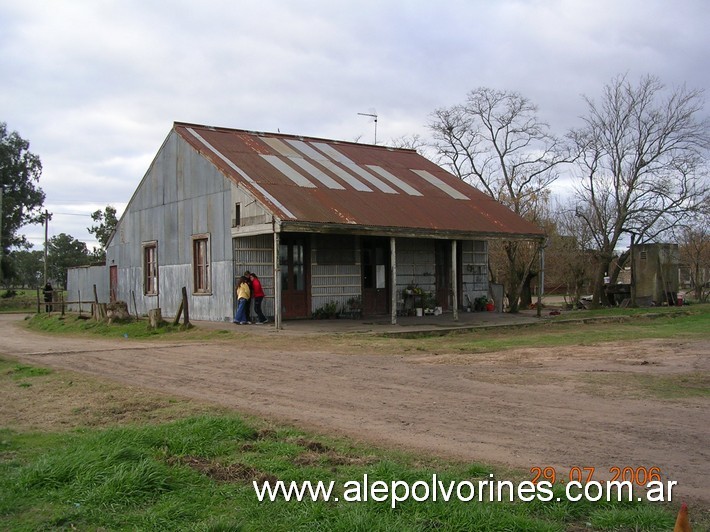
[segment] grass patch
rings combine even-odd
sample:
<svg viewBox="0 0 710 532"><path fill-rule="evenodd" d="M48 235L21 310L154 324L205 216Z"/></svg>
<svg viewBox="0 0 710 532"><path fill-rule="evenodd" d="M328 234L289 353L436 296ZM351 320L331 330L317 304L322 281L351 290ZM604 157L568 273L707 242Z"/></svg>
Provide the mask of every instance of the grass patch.
<svg viewBox="0 0 710 532"><path fill-rule="evenodd" d="M195 327L187 330L168 324L157 329L150 329L146 319L122 323L111 324L78 318L76 314L68 314L63 318L56 314L38 314L27 320L28 328L54 334L75 335L94 335L107 338L194 341L227 341L238 339L241 345L277 349L315 349L339 354L360 353L391 355L432 353L441 354L481 353L519 348L542 348L573 345L594 345L606 342L620 342L654 338L694 339L707 337L710 329L710 304L653 309L613 309L571 312L552 319L545 319L533 324L502 327L486 327L448 332L443 337L441 331L410 336L360 333L318 334L316 343L313 335L274 335L250 334L248 327L236 330Z"/></svg>
<svg viewBox="0 0 710 532"><path fill-rule="evenodd" d="M75 314L67 314L63 317L55 313L53 314L36 314L27 320L29 329L55 334L74 335L84 335L89 334L109 338L136 339L144 339L165 337L198 340L205 340L213 338L223 338L230 335L230 331L189 329L185 330L182 325L174 325L170 322L166 322L160 327L153 329L149 327L149 321L145 319L134 319L124 322L110 324L106 321L97 321L93 319L86 319Z"/></svg>
<svg viewBox="0 0 710 532"><path fill-rule="evenodd" d="M528 503L450 502L402 502L394 508L387 502L284 501L258 502L252 482L334 481L334 494L343 497L346 483L369 476L369 482L429 481L435 473L442 482L479 481L491 478L517 480L528 478L529 474L498 470L482 464L461 463L355 444L344 440L324 437L206 406L198 413L193 402L154 395L130 402L136 390L58 370L46 373L0 359L0 384L4 390L16 370L36 382L80 399L61 403L62 409L40 429L30 429L1 409L0 415L0 457L0 514L6 529L215 530L495 530L542 531L585 530L669 530L673 526L674 512L662 506L638 503L532 502ZM82 413L80 422L67 425L66 420L75 421L74 409L103 384L111 387L110 396L101 396L105 411L134 411L128 419L109 418L101 426L92 425ZM55 400L45 396L43 402L31 402L36 394L17 392L11 402L17 409L42 410ZM174 411L154 410L150 421L142 417L141 403L172 404Z"/></svg>
<svg viewBox="0 0 710 532"><path fill-rule="evenodd" d="M33 289L12 289L0 291L0 313L37 312L38 308L37 290ZM42 312L44 309L43 295L40 290L39 296Z"/></svg>
<svg viewBox="0 0 710 532"><path fill-rule="evenodd" d="M7 374L11 375L13 379L18 379L28 377L42 376L51 374L54 371L48 368L25 365L21 364L17 364L10 369L6 370Z"/></svg>
<svg viewBox="0 0 710 532"><path fill-rule="evenodd" d="M478 353L520 348L538 348L574 345L594 345L606 342L618 342L654 338L660 339L669 338L683 339L706 338L710 329L710 305L699 305L687 308L660 309L656 312L649 312L649 309L610 309L598 311L580 311L574 313L574 322L567 315L533 324L507 327L492 327L466 331L453 331L442 340L440 333L436 335L420 334L415 338L387 338L388 341L360 338L362 347L375 345L384 351L397 340L404 351ZM631 310L631 314L622 311Z"/></svg>
<svg viewBox="0 0 710 532"><path fill-rule="evenodd" d="M697 371L696 372L671 375L654 375L627 373L599 373L586 376L585 380L593 386L603 386L609 389L609 393L628 395L637 398L652 397L660 399L677 399L710 397L710 373Z"/></svg>

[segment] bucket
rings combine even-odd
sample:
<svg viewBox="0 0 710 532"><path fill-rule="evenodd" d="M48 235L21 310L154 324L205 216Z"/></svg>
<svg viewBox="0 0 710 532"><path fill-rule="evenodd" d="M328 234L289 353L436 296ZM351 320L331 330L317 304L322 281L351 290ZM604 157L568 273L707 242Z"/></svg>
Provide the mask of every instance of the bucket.
<svg viewBox="0 0 710 532"><path fill-rule="evenodd" d="M422 317L423 315L423 308L421 307L417 307L416 310L416 316L418 317Z"/></svg>

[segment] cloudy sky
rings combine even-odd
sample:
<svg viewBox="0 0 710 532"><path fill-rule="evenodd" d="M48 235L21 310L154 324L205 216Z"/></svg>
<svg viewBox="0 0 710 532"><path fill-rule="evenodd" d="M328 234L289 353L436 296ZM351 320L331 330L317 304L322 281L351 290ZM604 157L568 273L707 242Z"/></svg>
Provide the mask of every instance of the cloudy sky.
<svg viewBox="0 0 710 532"><path fill-rule="evenodd" d="M30 150L41 158L44 167L40 185L46 193L45 207L53 214L49 236L64 232L95 246L86 228L92 224L89 214L110 204L122 211L175 121L366 142L374 141L374 122L358 113L377 113L377 143L406 135L429 136L426 125L433 110L463 102L468 91L481 86L518 91L538 105L540 115L559 135L577 125L586 108L581 95L597 98L611 78L625 73L634 81L647 74L658 76L668 87L710 88L710 3L706 0L358 0L245 1L237 0L0 0L0 121L32 143ZM42 227L25 227L25 233L39 250L44 237Z"/></svg>

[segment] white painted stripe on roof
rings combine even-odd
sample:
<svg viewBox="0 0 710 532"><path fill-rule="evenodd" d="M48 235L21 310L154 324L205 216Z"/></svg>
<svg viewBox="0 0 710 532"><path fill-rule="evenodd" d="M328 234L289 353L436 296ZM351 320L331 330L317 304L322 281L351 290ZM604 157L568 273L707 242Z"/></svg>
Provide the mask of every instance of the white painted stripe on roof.
<svg viewBox="0 0 710 532"><path fill-rule="evenodd" d="M340 167L336 165L322 153L314 149L305 142L297 140L292 140L288 139L287 142L300 151L307 157L316 161L321 165L336 175L351 186L356 190L366 192L373 192L370 188Z"/></svg>
<svg viewBox="0 0 710 532"><path fill-rule="evenodd" d="M368 172L363 168L359 166L343 154L334 149L333 147L325 143L313 143L317 148L337 162L349 169L383 192L391 194L397 194L398 192L375 176Z"/></svg>
<svg viewBox="0 0 710 532"><path fill-rule="evenodd" d="M296 152L289 146L279 139L271 137L260 137L260 140L269 145L273 149L281 155L289 157L297 157L298 153Z"/></svg>
<svg viewBox="0 0 710 532"><path fill-rule="evenodd" d="M314 184L298 172L277 156L273 155L267 155L261 154L260 156L297 185L306 188L317 188Z"/></svg>
<svg viewBox="0 0 710 532"><path fill-rule="evenodd" d="M453 198L456 199L468 200L469 198L465 195L429 172L425 170L418 170L412 169L411 171L415 173L421 177Z"/></svg>
<svg viewBox="0 0 710 532"><path fill-rule="evenodd" d="M323 153L320 152L310 146L305 142L300 140L290 139L286 139L286 142L295 148L308 157L321 163L328 160Z"/></svg>
<svg viewBox="0 0 710 532"><path fill-rule="evenodd" d="M379 166L375 165L367 165L367 167L371 169L377 173L382 177L401 189L411 196L422 196L422 194L418 191L402 180L385 169Z"/></svg>
<svg viewBox="0 0 710 532"><path fill-rule="evenodd" d="M298 165L309 174L330 189L345 190L343 186L302 157L297 156L295 157L289 157L289 160Z"/></svg>
<svg viewBox="0 0 710 532"><path fill-rule="evenodd" d="M296 216L260 185L233 162L225 156L194 130L189 127L185 129L206 147L227 164L231 168L239 174L253 187L257 190L269 201L279 209L287 216L295 220Z"/></svg>

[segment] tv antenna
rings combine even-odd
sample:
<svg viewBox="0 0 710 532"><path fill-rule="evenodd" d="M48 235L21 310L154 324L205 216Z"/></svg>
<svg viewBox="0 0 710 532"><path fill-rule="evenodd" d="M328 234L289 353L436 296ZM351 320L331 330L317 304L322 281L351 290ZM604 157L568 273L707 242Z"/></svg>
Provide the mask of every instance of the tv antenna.
<svg viewBox="0 0 710 532"><path fill-rule="evenodd" d="M371 109L369 113L356 113L359 115L363 116L367 116L373 118L374 124L374 143L376 146L377 142L377 128L378 116L375 110Z"/></svg>

